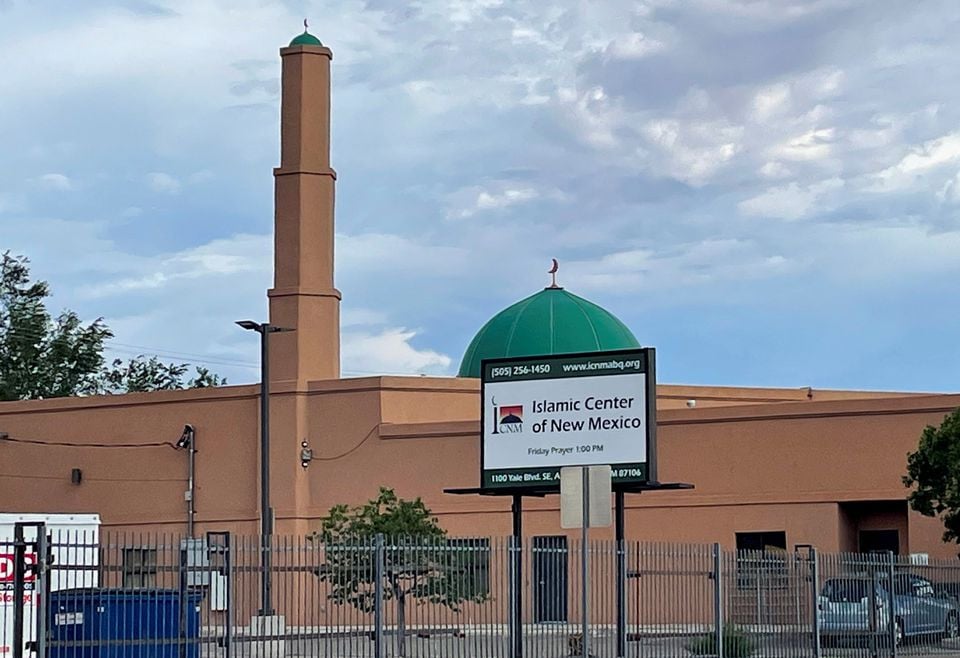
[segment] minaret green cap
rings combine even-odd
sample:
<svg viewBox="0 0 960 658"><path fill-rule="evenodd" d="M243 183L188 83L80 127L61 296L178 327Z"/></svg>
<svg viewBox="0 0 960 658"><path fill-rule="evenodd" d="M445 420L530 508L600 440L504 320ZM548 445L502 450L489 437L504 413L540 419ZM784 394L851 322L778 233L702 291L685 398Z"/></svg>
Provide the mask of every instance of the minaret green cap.
<svg viewBox="0 0 960 658"><path fill-rule="evenodd" d="M296 37L290 42L289 46L322 46L321 41L307 31L308 24L306 19L304 19L304 32Z"/></svg>

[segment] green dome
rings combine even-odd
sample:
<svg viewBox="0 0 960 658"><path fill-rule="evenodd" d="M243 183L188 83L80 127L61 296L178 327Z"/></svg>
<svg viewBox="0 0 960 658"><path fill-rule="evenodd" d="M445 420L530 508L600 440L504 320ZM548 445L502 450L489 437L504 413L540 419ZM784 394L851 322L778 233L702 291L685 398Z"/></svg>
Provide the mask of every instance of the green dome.
<svg viewBox="0 0 960 658"><path fill-rule="evenodd" d="M310 34L306 31L303 33L297 36L290 42L289 46L322 46L321 41L316 37Z"/></svg>
<svg viewBox="0 0 960 658"><path fill-rule="evenodd" d="M558 287L549 287L512 305L497 314L482 327L468 347L461 363L458 377L480 377L481 359L602 351L640 347L632 332L616 317L601 307Z"/></svg>

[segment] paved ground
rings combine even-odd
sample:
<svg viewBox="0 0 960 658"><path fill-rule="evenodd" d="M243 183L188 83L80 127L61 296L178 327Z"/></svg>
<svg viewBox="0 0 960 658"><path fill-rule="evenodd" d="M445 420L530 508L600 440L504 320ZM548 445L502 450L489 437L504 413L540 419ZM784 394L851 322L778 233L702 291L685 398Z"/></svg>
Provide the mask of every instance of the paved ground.
<svg viewBox="0 0 960 658"><path fill-rule="evenodd" d="M278 653L279 645L244 642L236 643L233 658L374 658L374 645L368 638L349 638L288 640L283 644L283 654ZM508 640L505 636L488 634L461 637L407 638L405 654L407 658L510 658ZM627 658L696 658L690 650L691 637L649 637L628 641ZM754 636L755 648L752 658L813 658L813 652L807 635L787 636L779 635ZM524 658L570 658L566 636L555 633L525 637ZM946 642L910 642L898 649L898 658L960 658L960 639ZM873 658L874 654L869 643L852 644L822 649L822 658ZM616 658L616 644L613 634L603 633L592 639L591 654L599 658ZM400 658L395 638L387 637L383 649L383 658ZM202 658L225 658L224 649L207 646L201 653ZM890 658L887 650L881 647L877 658Z"/></svg>

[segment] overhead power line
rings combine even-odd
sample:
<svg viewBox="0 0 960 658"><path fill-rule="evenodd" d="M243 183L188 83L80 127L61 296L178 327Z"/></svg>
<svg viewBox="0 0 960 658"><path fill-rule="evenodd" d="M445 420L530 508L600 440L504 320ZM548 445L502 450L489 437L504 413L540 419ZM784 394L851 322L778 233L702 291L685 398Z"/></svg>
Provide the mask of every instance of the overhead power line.
<svg viewBox="0 0 960 658"><path fill-rule="evenodd" d="M172 442L128 443L118 443L110 444L106 443L55 441L43 441L39 440L14 437L4 433L0 433L0 442L6 442L53 447L84 448L122 448L127 449L168 447L177 451L176 445Z"/></svg>

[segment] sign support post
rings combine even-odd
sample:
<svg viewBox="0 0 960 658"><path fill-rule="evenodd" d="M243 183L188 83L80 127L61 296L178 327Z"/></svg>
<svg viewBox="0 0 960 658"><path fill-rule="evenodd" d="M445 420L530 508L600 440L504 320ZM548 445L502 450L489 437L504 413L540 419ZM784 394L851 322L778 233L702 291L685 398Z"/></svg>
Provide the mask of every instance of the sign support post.
<svg viewBox="0 0 960 658"><path fill-rule="evenodd" d="M523 632L522 623L523 619L522 572L523 555L522 550L522 496L514 494L511 509L512 516L511 567L511 613L512 629L511 654L513 658L522 658L523 648Z"/></svg>
<svg viewBox="0 0 960 658"><path fill-rule="evenodd" d="M617 657L621 658L627 654L627 638L626 587L627 565L624 522L625 510L625 495L622 490L618 490L614 493L615 499L615 539L617 556L616 575L616 592L617 600L616 604L617 622L616 634L617 638Z"/></svg>
<svg viewBox="0 0 960 658"><path fill-rule="evenodd" d="M590 468L582 468L582 519L582 551L581 555L582 569L582 581L581 585L582 595L582 658L589 658L590 654L589 649L589 554L588 546L590 521Z"/></svg>

